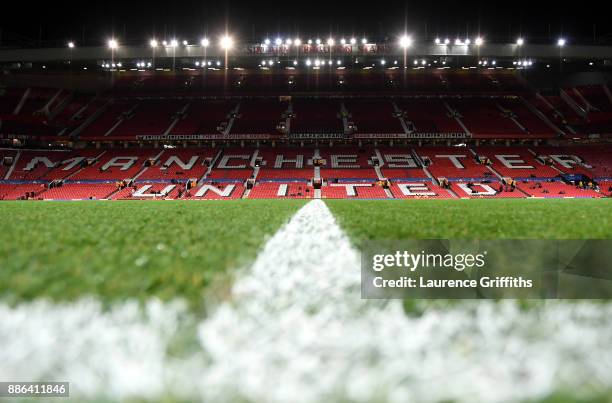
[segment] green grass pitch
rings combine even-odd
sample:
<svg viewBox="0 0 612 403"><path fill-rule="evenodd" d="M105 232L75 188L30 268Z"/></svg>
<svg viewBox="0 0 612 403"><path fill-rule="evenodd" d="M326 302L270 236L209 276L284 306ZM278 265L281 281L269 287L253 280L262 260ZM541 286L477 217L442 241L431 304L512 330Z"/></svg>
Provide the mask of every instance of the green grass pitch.
<svg viewBox="0 0 612 403"><path fill-rule="evenodd" d="M170 201L80 202L0 202L0 302L15 304L45 298L55 301L75 301L81 298L93 297L109 305L129 299L145 301L155 296L166 301L186 299L195 314L200 317L207 296L223 294L231 283L233 270L248 266L267 239L295 214L307 201L281 200L237 200L200 202ZM473 239L531 238L536 239L612 239L612 200L523 200L325 200L326 204L357 247L365 240L422 238ZM610 403L610 393L583 396L565 391L524 403ZM177 336L171 351L189 351L194 344L193 322ZM433 301L430 306L445 307L450 301ZM170 395L165 401L178 402ZM406 308L415 307L405 300ZM413 312L416 316L422 307Z"/></svg>
<svg viewBox="0 0 612 403"><path fill-rule="evenodd" d="M92 202L0 202L0 253L2 264L0 272L0 299L12 303L44 297L59 301L73 300L85 296L96 296L107 302L133 298L144 299L154 297L165 299L183 298L198 307L206 289L233 269L246 267L266 240L306 202L287 200L238 200L199 202L164 201ZM464 238L496 239L501 238L612 238L612 200L454 200L374 201L328 200L326 204L356 244L365 239Z"/></svg>

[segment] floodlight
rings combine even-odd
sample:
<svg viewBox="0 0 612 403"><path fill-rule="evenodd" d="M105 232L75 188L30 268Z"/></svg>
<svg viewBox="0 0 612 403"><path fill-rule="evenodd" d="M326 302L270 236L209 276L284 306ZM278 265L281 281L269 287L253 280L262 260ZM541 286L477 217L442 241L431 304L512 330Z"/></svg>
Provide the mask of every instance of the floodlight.
<svg viewBox="0 0 612 403"><path fill-rule="evenodd" d="M277 38L275 41L275 44L278 46L282 44L282 40L281 38Z"/></svg>
<svg viewBox="0 0 612 403"><path fill-rule="evenodd" d="M176 39L172 39L174 40L171 40L170 45L172 47L177 47L178 45L178 41Z"/></svg>
<svg viewBox="0 0 612 403"><path fill-rule="evenodd" d="M335 42L333 38L328 38L327 43L328 44L326 45L333 46Z"/></svg>
<svg viewBox="0 0 612 403"><path fill-rule="evenodd" d="M203 38L201 41L201 45L204 47L208 47L210 43L209 39L207 38Z"/></svg>
<svg viewBox="0 0 612 403"><path fill-rule="evenodd" d="M113 39L110 39L108 42L108 47L111 49L116 49L118 48L118 44L117 40Z"/></svg>
<svg viewBox="0 0 612 403"><path fill-rule="evenodd" d="M226 50L230 49L233 45L233 39L227 35L226 35L221 38L220 43L221 47Z"/></svg>
<svg viewBox="0 0 612 403"><path fill-rule="evenodd" d="M483 38L481 37L477 37L475 40L476 47L477 46L481 46L484 42Z"/></svg>
<svg viewBox="0 0 612 403"><path fill-rule="evenodd" d="M158 41L154 39L153 38L150 42L150 47L152 48L156 48L158 45Z"/></svg>
<svg viewBox="0 0 612 403"><path fill-rule="evenodd" d="M413 41L412 42L412 38L406 35L405 35L400 38L400 44L403 48L407 48L411 46Z"/></svg>
<svg viewBox="0 0 612 403"><path fill-rule="evenodd" d="M522 38L518 38L516 42L517 45L519 46L523 46L524 42L524 39Z"/></svg>
<svg viewBox="0 0 612 403"><path fill-rule="evenodd" d="M297 38L294 41L295 46L300 46L302 42L301 43L301 39Z"/></svg>
<svg viewBox="0 0 612 403"><path fill-rule="evenodd" d="M356 43L356 39L355 38L351 38L350 41L350 43L354 45Z"/></svg>
<svg viewBox="0 0 612 403"><path fill-rule="evenodd" d="M560 47L562 47L566 45L566 40L564 38L560 38L559 40L558 38L557 45Z"/></svg>
<svg viewBox="0 0 612 403"><path fill-rule="evenodd" d="M74 42L70 41L71 42L68 42L67 46L69 47L67 48L73 49L75 46Z"/></svg>

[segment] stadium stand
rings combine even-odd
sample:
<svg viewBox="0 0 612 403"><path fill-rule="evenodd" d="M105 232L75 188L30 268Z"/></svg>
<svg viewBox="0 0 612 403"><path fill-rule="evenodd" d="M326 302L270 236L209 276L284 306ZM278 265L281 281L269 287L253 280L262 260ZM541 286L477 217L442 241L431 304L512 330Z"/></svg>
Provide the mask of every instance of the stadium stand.
<svg viewBox="0 0 612 403"><path fill-rule="evenodd" d="M424 163L428 171L436 178L446 178L450 179L461 178L487 178L493 176L493 172L484 164L477 162L476 154L470 149L466 147L425 147L415 150Z"/></svg>
<svg viewBox="0 0 612 403"><path fill-rule="evenodd" d="M268 183L259 183L254 186L248 197L251 199L280 199L284 198L307 199L314 198L314 188L306 183L300 182L285 183L273 182Z"/></svg>
<svg viewBox="0 0 612 403"><path fill-rule="evenodd" d="M419 70L429 62L416 59L417 67L403 71L391 67L376 75L367 66L357 69L312 69L308 74L291 70L249 69L187 69L182 72L125 70L98 91L30 86L0 87L0 183L2 199L148 199L315 198L353 198L596 197L609 195L612 178L612 150L609 141L612 130L612 94L604 84L569 84L540 91L519 72L495 68L474 70L446 67ZM503 185L517 180L518 186Z"/></svg>
<svg viewBox="0 0 612 403"><path fill-rule="evenodd" d="M22 199L29 193L29 198L69 200L80 199L150 199L152 193L172 187L166 194L156 198L219 199L246 197L253 198L317 198L313 181L321 178L320 198L405 198L428 197L442 198L505 197L600 197L610 194L612 160L609 146L554 147L550 146L524 147L390 147L327 146L318 148L264 147L194 148L180 149L88 149L68 151L22 150L1 149L0 156L11 164L2 166L2 199ZM387 191L378 182L382 177L391 182ZM208 186L203 195L196 196L199 186ZM519 186L513 187L501 183L516 180ZM147 185L143 195L131 195ZM447 190L437 185L448 181ZM187 190L187 182L193 183ZM117 188L123 182L123 189Z"/></svg>
<svg viewBox="0 0 612 403"><path fill-rule="evenodd" d="M358 183L332 183L322 187L322 198L327 198L342 199L346 198L367 199L381 199L388 198L388 196L380 185L371 182L367 183L362 182Z"/></svg>

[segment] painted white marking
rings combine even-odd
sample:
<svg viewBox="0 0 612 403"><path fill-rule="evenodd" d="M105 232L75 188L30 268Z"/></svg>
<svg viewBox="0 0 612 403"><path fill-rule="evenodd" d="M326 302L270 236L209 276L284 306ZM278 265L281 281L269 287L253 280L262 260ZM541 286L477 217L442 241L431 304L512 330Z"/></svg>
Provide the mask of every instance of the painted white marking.
<svg viewBox="0 0 612 403"><path fill-rule="evenodd" d="M532 311L522 311L515 302L468 302L464 305L428 307L421 316L407 316L400 301L362 300L360 292L360 257L323 202L315 199L309 203L269 240L248 273L235 282L232 301L222 305L199 328L200 341L212 361L202 381L209 401L317 402L326 401L434 402L446 401L485 402L518 401L541 397L560 389L571 390L592 379L604 391L612 382L608 376L612 357L608 341L612 336L612 305L552 302Z"/></svg>
<svg viewBox="0 0 612 403"><path fill-rule="evenodd" d="M431 191L425 183L406 183L404 184L398 184L398 187L402 194L406 196L436 196L435 192Z"/></svg>
<svg viewBox="0 0 612 403"><path fill-rule="evenodd" d="M124 171L129 169L138 159L138 157L132 156L119 156L113 158L103 165L101 169L105 171L112 167L120 167L120 170Z"/></svg>
<svg viewBox="0 0 612 403"><path fill-rule="evenodd" d="M372 185L370 184L340 184L335 183L328 185L331 187L341 187L345 188L347 196L351 196L352 197L357 196L357 188L362 187L372 187Z"/></svg>
<svg viewBox="0 0 612 403"><path fill-rule="evenodd" d="M519 155L514 154L510 155L494 155L506 168L513 169L533 169L534 167L530 165L526 165L527 163Z"/></svg>
<svg viewBox="0 0 612 403"><path fill-rule="evenodd" d="M465 183L457 183L458 187L462 189L466 194L473 196L493 196L498 193L490 186L486 184L478 183L474 183L472 189ZM480 190L476 189L480 188Z"/></svg>
<svg viewBox="0 0 612 403"><path fill-rule="evenodd" d="M286 184L281 184L278 189L277 192L277 196L279 197L283 197L287 195L288 189L288 185Z"/></svg>
<svg viewBox="0 0 612 403"><path fill-rule="evenodd" d="M169 157L166 161L160 168L161 170L165 170L169 168L174 164L178 165L182 170L190 170L194 166L197 161L199 157L197 156L192 156L189 161L185 162L182 161L179 156L174 155Z"/></svg>
<svg viewBox="0 0 612 403"><path fill-rule="evenodd" d="M136 198L141 197L149 197L153 198L158 197L164 197L168 195L177 185L171 184L162 189L159 193L147 193L152 187L152 185L145 185L132 194L132 197Z"/></svg>
<svg viewBox="0 0 612 403"><path fill-rule="evenodd" d="M466 158L466 155L435 155L435 158L448 158L454 166L455 168L460 169L465 169L465 166L461 163L459 159L462 158Z"/></svg>
<svg viewBox="0 0 612 403"><path fill-rule="evenodd" d="M223 156L217 167L217 169L239 169L246 168L246 164L244 164L230 165L231 161L234 160L242 160L247 161L250 159L250 155L226 155L224 156Z"/></svg>
<svg viewBox="0 0 612 403"><path fill-rule="evenodd" d="M215 186L206 184L201 186L197 192L196 191L195 197L204 197L208 192L212 192L221 197L230 197L232 193L236 186L232 184L227 186L222 190Z"/></svg>

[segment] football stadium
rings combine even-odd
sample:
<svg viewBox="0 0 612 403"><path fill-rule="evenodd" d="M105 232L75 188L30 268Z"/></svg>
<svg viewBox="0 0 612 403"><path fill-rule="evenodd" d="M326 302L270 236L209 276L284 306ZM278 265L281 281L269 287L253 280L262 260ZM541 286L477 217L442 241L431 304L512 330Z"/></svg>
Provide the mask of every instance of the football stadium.
<svg viewBox="0 0 612 403"><path fill-rule="evenodd" d="M328 402L423 402L612 403L612 112L612 30L603 16L592 16L593 24L564 26L508 14L482 6L477 22L465 13L437 17L434 5L414 5L416 15L429 23L412 22L404 2L396 25L389 7L347 9L340 3L321 10L293 11L290 23L277 24L277 5L232 5L222 2L224 28L189 28L189 9L183 10L172 27L152 24L165 18L159 7L147 12L75 9L70 17L46 5L33 20L55 20L41 25L2 21L0 40L0 401L303 403ZM572 20L569 10L556 10L550 18ZM91 20L105 27L98 35ZM489 31L480 24L490 15Z"/></svg>

